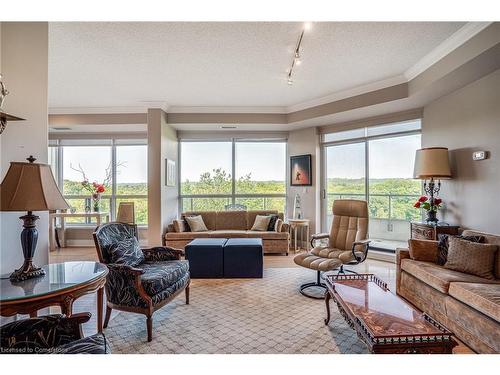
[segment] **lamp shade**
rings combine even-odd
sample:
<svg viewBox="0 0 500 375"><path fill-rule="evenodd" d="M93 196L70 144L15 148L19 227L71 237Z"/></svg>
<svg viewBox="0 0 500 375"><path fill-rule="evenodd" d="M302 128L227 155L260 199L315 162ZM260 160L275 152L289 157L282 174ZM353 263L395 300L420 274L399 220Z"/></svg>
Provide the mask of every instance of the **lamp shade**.
<svg viewBox="0 0 500 375"><path fill-rule="evenodd" d="M10 166L4 179L0 187L0 211L44 211L60 209L68 209L69 207L58 188L49 165L45 164L20 162L11 162Z"/></svg>
<svg viewBox="0 0 500 375"><path fill-rule="evenodd" d="M447 179L452 177L451 173L448 154L448 149L443 147L433 147L431 148L425 148L417 150L416 153L414 171L414 178L421 179L437 178L442 179Z"/></svg>

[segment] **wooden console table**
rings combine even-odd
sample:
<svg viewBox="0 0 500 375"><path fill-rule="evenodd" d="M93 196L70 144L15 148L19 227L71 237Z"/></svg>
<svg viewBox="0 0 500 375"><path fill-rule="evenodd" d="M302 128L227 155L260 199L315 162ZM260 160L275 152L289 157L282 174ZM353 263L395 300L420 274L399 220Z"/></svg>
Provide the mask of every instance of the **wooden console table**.
<svg viewBox="0 0 500 375"><path fill-rule="evenodd" d="M51 252L56 248L54 231L55 231L56 226L55 222L57 218L61 218L61 231L59 239L60 241L61 247L66 247L65 228L65 218L96 218L96 226L100 226L102 222L109 222L109 213L103 212L78 213L78 212L73 213L67 212L58 212L49 214L49 242Z"/></svg>
<svg viewBox="0 0 500 375"><path fill-rule="evenodd" d="M443 223L432 224L423 222L419 222L411 221L410 223L411 233L411 238L413 239L438 240L438 236L441 234L458 235L459 233L459 226L453 225L441 224Z"/></svg>
<svg viewBox="0 0 500 375"><path fill-rule="evenodd" d="M372 274L358 274L354 275L326 275L326 283L328 290L324 297L328 314L324 324L329 324L330 316L330 308L329 303L332 298L337 304L339 311L345 319L351 328L355 330L359 338L364 341L372 353L381 354L451 354L453 347L457 345L452 337L452 333L428 316L412 307L401 298L390 292L385 283Z"/></svg>
<svg viewBox="0 0 500 375"><path fill-rule="evenodd" d="M64 262L66 263L50 264L42 267L45 271L46 275L19 282L12 282L8 277L0 280L0 316L12 316L18 314L29 314L31 318L37 316L37 311L50 306L60 306L61 312L67 316L72 316L72 307L75 300L84 295L97 292L97 331L102 333L103 299L103 293L107 275L109 271L105 265L95 262Z"/></svg>

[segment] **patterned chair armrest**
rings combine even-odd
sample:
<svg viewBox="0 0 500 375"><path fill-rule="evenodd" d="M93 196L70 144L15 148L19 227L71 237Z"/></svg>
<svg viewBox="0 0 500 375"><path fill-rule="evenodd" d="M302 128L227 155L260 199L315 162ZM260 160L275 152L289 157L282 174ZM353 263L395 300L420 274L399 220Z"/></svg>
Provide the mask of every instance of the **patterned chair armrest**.
<svg viewBox="0 0 500 375"><path fill-rule="evenodd" d="M0 345L2 353L36 353L43 349L48 349L67 344L80 339L83 337L81 325L89 320L91 315L90 313L80 313L67 317L61 314L56 314L33 318L12 322L0 327Z"/></svg>
<svg viewBox="0 0 500 375"><path fill-rule="evenodd" d="M107 264L109 271L105 287L108 300L114 304L132 306L144 306L149 297L142 287L141 276L144 272L143 270L126 265L118 264Z"/></svg>
<svg viewBox="0 0 500 375"><path fill-rule="evenodd" d="M144 248L142 250L144 254L146 261L161 261L180 260L184 253L182 250L169 247L165 246L160 247Z"/></svg>

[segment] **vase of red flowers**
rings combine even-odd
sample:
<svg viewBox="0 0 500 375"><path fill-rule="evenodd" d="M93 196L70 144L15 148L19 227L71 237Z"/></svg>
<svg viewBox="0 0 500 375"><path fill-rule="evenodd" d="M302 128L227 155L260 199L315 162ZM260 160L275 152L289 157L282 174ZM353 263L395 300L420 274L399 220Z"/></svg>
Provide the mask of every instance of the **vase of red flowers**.
<svg viewBox="0 0 500 375"><path fill-rule="evenodd" d="M436 217L437 212L441 207L442 199L433 197L429 198L426 196L422 196L415 202L414 207L417 208L421 208L427 211L427 216L426 221L429 222L434 222L432 223L438 222L437 215Z"/></svg>
<svg viewBox="0 0 500 375"><path fill-rule="evenodd" d="M96 182L91 183L87 180L82 181L82 185L85 189L91 193L92 206L93 212L100 212L101 201L102 195L105 191L105 187L104 184L100 184Z"/></svg>

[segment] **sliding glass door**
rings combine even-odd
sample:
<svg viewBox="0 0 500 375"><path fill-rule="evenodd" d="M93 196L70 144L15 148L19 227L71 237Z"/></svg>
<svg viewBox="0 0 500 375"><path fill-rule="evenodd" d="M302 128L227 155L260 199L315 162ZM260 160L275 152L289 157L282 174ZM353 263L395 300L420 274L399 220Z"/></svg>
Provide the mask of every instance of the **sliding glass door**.
<svg viewBox="0 0 500 375"><path fill-rule="evenodd" d="M323 197L322 201L323 219L323 231L328 231L331 225L333 201L337 199L362 199L368 202L370 222L369 233L373 247L391 250L403 244L409 238L409 221L421 219L421 212L413 207L413 203L421 193L421 183L412 177L415 151L420 148L421 136L418 130L421 122L414 121L397 125L389 125L323 135ZM384 135L384 130L390 133Z"/></svg>

